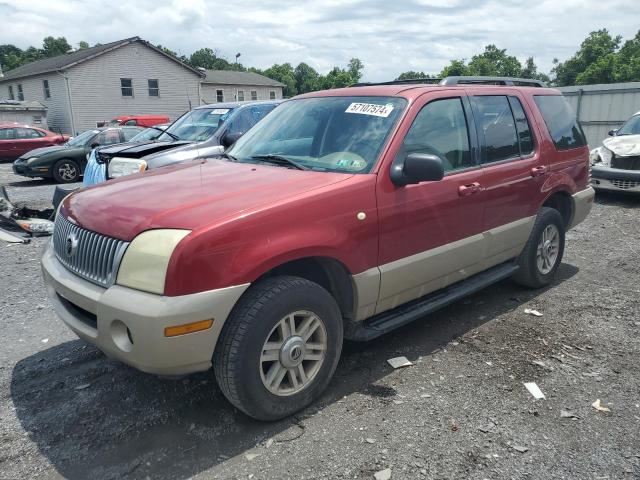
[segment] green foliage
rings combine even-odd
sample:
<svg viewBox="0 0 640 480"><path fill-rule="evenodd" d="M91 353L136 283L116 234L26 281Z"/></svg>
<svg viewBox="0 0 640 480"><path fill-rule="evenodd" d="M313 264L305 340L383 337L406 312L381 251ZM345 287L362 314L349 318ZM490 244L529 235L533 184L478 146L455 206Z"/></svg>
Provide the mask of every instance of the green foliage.
<svg viewBox="0 0 640 480"><path fill-rule="evenodd" d="M410 80L428 78L434 78L434 77L421 71L405 71L407 72L403 72L394 80Z"/></svg>
<svg viewBox="0 0 640 480"><path fill-rule="evenodd" d="M202 48L192 53L188 60L188 63L195 68L200 67L211 70L229 70L244 71L245 69L240 63L231 63L223 57L219 55L219 52L210 48Z"/></svg>
<svg viewBox="0 0 640 480"><path fill-rule="evenodd" d="M78 49L86 49L90 47L89 43L85 41L80 41L78 44Z"/></svg>

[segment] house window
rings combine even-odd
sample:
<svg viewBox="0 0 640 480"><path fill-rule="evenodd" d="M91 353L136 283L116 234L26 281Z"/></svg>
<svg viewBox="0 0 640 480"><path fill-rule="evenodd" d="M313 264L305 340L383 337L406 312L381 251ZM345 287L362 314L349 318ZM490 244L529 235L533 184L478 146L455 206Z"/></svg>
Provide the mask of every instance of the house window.
<svg viewBox="0 0 640 480"><path fill-rule="evenodd" d="M49 84L48 80L44 79L46 80L43 80L43 87L44 99L47 100L51 98Z"/></svg>
<svg viewBox="0 0 640 480"><path fill-rule="evenodd" d="M24 100L24 96L23 91L22 84L18 84L17 88L18 90L18 100L22 101Z"/></svg>
<svg viewBox="0 0 640 480"><path fill-rule="evenodd" d="M251 101L252 100L254 101L258 99L257 91L253 90L250 93L251 97Z"/></svg>
<svg viewBox="0 0 640 480"><path fill-rule="evenodd" d="M224 94L223 90L216 90L216 101L219 102L223 102L224 100Z"/></svg>
<svg viewBox="0 0 640 480"><path fill-rule="evenodd" d="M133 97L133 92L132 79L128 78L122 78L120 79L121 87L121 92L123 97Z"/></svg>
<svg viewBox="0 0 640 480"><path fill-rule="evenodd" d="M244 101L244 91L242 90L238 90L237 93L237 100L240 101Z"/></svg>
<svg viewBox="0 0 640 480"><path fill-rule="evenodd" d="M275 100L276 98L276 91L272 90L269 92L269 96L270 100Z"/></svg>
<svg viewBox="0 0 640 480"><path fill-rule="evenodd" d="M15 100L14 89L13 91L13 86L9 85L8 87L9 91L9 99L11 100Z"/></svg>
<svg viewBox="0 0 640 480"><path fill-rule="evenodd" d="M38 115L36 115L32 117L32 123L35 125L41 125L42 123L42 116Z"/></svg>
<svg viewBox="0 0 640 480"><path fill-rule="evenodd" d="M159 97L159 83L158 79L149 79L148 82L148 92L149 96L158 97Z"/></svg>

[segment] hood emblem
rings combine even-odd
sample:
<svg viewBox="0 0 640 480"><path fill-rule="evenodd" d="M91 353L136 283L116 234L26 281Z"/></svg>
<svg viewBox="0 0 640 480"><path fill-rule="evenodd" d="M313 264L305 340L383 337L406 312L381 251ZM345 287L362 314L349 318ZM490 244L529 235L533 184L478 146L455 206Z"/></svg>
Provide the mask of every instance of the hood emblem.
<svg viewBox="0 0 640 480"><path fill-rule="evenodd" d="M78 238L76 234L74 233L70 233L67 237L65 241L65 252L67 256L68 257L72 257L75 255L78 245Z"/></svg>

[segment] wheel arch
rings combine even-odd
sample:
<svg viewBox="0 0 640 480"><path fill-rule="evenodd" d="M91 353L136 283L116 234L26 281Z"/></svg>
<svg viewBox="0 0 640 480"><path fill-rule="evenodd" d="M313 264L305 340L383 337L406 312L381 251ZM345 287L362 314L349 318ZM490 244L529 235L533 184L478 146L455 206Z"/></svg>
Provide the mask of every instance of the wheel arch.
<svg viewBox="0 0 640 480"><path fill-rule="evenodd" d="M547 195L541 206L544 207L552 208L558 211L562 216L565 228L568 229L573 217L575 208L571 194L567 190L561 189L557 189Z"/></svg>
<svg viewBox="0 0 640 480"><path fill-rule="evenodd" d="M355 320L356 297L356 291L351 274L346 266L340 261L330 257L322 256L309 256L287 261L272 268L260 276L257 281L262 279L280 275L290 275L304 278L318 284L327 290L336 301L340 310L344 323Z"/></svg>

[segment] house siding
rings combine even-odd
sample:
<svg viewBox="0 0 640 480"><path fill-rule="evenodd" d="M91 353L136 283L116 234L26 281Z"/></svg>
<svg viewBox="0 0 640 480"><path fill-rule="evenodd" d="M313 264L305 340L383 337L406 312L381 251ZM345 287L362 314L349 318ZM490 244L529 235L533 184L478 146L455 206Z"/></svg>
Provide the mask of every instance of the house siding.
<svg viewBox="0 0 640 480"><path fill-rule="evenodd" d="M224 94L224 102L237 101L236 95L238 90L244 90L245 94L245 101L251 100L250 92L253 90L257 91L258 96L257 100L269 100L269 91L276 91L276 99L282 99L282 87L276 86L269 86L235 85L219 85L207 83L203 83L201 89L203 102L208 104L217 102L216 93L217 90L223 90Z"/></svg>
<svg viewBox="0 0 640 480"><path fill-rule="evenodd" d="M195 73L139 42L135 42L100 55L95 58L71 67L67 71L71 87L76 130L80 131L96 127L96 122L109 120L119 115L134 114L167 114L172 122L185 112L199 105L199 93L200 77ZM121 78L132 78L134 97L122 97L120 83ZM148 79L159 79L159 97L153 97L148 95Z"/></svg>
<svg viewBox="0 0 640 480"><path fill-rule="evenodd" d="M56 73L23 78L4 82L0 82L0 98L9 99L9 85L13 86L14 95L17 101L17 87L19 83L23 86L24 101L38 101L47 107L47 111L46 116L49 129L56 132L67 133L71 133L71 124L68 103L68 97L64 78ZM49 83L50 99L44 99L43 80L47 79Z"/></svg>

